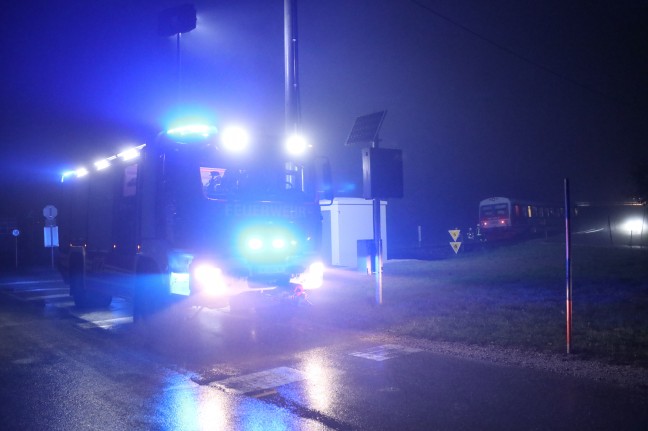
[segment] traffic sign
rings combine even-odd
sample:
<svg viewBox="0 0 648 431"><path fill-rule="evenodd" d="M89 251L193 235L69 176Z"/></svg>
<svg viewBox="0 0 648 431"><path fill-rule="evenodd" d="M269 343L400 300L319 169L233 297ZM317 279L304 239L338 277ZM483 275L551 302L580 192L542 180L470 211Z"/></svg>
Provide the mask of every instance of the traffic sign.
<svg viewBox="0 0 648 431"><path fill-rule="evenodd" d="M58 226L45 226L44 229L44 247L48 248L53 247L59 247Z"/></svg>
<svg viewBox="0 0 648 431"><path fill-rule="evenodd" d="M43 214L46 219L50 220L54 219L57 215L57 209L55 206L51 205L46 205L43 210Z"/></svg>
<svg viewBox="0 0 648 431"><path fill-rule="evenodd" d="M460 242L450 242L450 244L455 253L456 254L457 254L459 250L462 243Z"/></svg>
<svg viewBox="0 0 648 431"><path fill-rule="evenodd" d="M453 240L453 241L457 241L458 238L460 234L460 230L458 229L454 229L448 231Z"/></svg>

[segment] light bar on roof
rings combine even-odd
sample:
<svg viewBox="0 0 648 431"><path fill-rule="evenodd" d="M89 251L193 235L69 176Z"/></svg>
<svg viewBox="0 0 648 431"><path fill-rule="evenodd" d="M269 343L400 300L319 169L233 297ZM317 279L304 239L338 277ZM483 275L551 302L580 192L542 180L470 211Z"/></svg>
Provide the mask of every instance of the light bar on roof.
<svg viewBox="0 0 648 431"><path fill-rule="evenodd" d="M170 129L165 132L169 135L177 137L208 137L213 134L217 132L217 130L215 127L203 124L191 124Z"/></svg>

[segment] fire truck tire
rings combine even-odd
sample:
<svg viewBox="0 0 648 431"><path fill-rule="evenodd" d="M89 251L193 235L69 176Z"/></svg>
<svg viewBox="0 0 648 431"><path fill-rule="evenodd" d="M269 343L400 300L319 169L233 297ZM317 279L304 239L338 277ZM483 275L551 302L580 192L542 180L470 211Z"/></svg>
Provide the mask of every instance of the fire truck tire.
<svg viewBox="0 0 648 431"><path fill-rule="evenodd" d="M71 273L70 281L71 291L76 307L81 308L105 308L109 306L112 301L112 297L113 296L97 292L89 291L85 286L85 281L83 275L78 272Z"/></svg>

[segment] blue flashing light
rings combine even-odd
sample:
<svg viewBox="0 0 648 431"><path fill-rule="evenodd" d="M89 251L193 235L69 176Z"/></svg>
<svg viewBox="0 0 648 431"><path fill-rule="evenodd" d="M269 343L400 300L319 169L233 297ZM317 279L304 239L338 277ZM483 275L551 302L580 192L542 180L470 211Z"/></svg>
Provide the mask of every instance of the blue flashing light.
<svg viewBox="0 0 648 431"><path fill-rule="evenodd" d="M259 238L254 237L249 239L248 238L247 245L250 250L260 250L263 246L263 241Z"/></svg>
<svg viewBox="0 0 648 431"><path fill-rule="evenodd" d="M76 175L74 170L70 170L62 173L61 178L61 182L65 182L66 179L73 176L77 176Z"/></svg>
<svg viewBox="0 0 648 431"><path fill-rule="evenodd" d="M271 243L273 249L283 249L285 246L286 245L286 241L282 238L274 238Z"/></svg>
<svg viewBox="0 0 648 431"><path fill-rule="evenodd" d="M186 125L169 129L166 131L167 135L178 138L206 138L218 132L217 131L216 127L203 124L189 124L191 125Z"/></svg>
<svg viewBox="0 0 648 431"><path fill-rule="evenodd" d="M240 232L238 236L237 247L240 256L249 262L260 263L273 263L286 262L290 257L299 253L305 244L299 240L299 235L291 228L287 226L261 224L256 226L252 224L248 226Z"/></svg>

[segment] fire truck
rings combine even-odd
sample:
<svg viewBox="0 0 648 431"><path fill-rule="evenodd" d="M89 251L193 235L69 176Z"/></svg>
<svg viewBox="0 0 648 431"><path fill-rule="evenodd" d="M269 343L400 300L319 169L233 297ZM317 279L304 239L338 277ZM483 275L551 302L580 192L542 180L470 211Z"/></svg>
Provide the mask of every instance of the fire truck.
<svg viewBox="0 0 648 431"><path fill-rule="evenodd" d="M92 168L78 168L63 175L59 219L59 267L77 307L106 307L114 296L132 298L135 320L148 317L178 299L197 306L226 307L234 297L245 292L279 290L302 296L307 290L321 287L324 268L319 254L322 232L320 202L333 198L325 190L330 190L330 168L327 160L308 155L308 146L301 141L291 141L288 156L276 139L250 139L242 129L217 130L212 127L194 125L169 129L147 143L96 162Z"/></svg>

